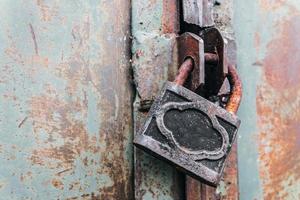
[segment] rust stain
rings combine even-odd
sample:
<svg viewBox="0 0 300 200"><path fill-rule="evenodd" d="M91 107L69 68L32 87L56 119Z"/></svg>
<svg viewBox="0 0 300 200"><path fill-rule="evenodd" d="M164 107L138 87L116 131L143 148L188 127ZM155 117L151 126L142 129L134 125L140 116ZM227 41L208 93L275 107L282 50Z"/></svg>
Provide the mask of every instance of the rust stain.
<svg viewBox="0 0 300 200"><path fill-rule="evenodd" d="M95 76L95 73L92 73L89 68L90 65L89 60L90 59L85 56L85 52L88 52L90 47L88 42L90 37L90 24L88 16L83 22L74 26L72 30L71 34L74 40L71 45L74 51L70 57L65 61L60 63L56 70L56 74L61 77L67 80L67 91L69 95L73 95L78 89L79 84L87 85L90 82L98 91L99 89L98 84L93 81L93 76Z"/></svg>
<svg viewBox="0 0 300 200"><path fill-rule="evenodd" d="M39 137L38 133L41 131L46 131L49 135L48 141L55 141L58 139L64 139L64 145L53 147L48 147L45 145L43 149L33 150L31 160L35 164L54 167L63 166L67 169L73 166L74 161L82 152L86 151L97 152L96 139L93 137L89 137L86 129L82 121L75 119L72 114L79 112L87 113L86 106L79 101L75 102L64 102L59 100L54 97L44 96L33 97L31 101L31 109L30 118L32 121L36 140L39 141ZM54 163L49 159L55 159L61 161L58 163Z"/></svg>
<svg viewBox="0 0 300 200"><path fill-rule="evenodd" d="M237 70L235 66L229 65L228 68L228 74L229 76L227 77L231 86L231 94L229 98L226 106L226 110L231 113L236 114L239 108L242 97L242 83L237 72Z"/></svg>
<svg viewBox="0 0 300 200"><path fill-rule="evenodd" d="M266 56L262 63L263 75L263 83L257 88L257 106L258 124L260 132L259 137L260 173L263 186L264 195L265 199L283 199L287 198L288 192L286 187L299 183L300 177L300 136L299 138L300 127L299 123L300 119L300 101L299 97L300 91L300 81L299 77L300 71L300 58L299 56L300 50L299 46L300 42L299 33L300 35L300 15L295 15L276 24L277 32L277 36L268 44Z"/></svg>
<svg viewBox="0 0 300 200"><path fill-rule="evenodd" d="M255 32L254 39L254 46L256 50L257 53L259 53L260 49L261 40L261 36L259 32Z"/></svg>
<svg viewBox="0 0 300 200"><path fill-rule="evenodd" d="M52 181L52 185L56 188L62 190L64 189L64 185L61 180L57 179L53 179Z"/></svg>
<svg viewBox="0 0 300 200"><path fill-rule="evenodd" d="M232 200L239 199L239 193L238 188L239 190L238 183L238 173L237 154L237 146L236 141L234 145L233 143L233 146L225 166L224 170L223 181L225 185L225 188L226 192L224 193L220 192L218 195L224 199Z"/></svg>
<svg viewBox="0 0 300 200"><path fill-rule="evenodd" d="M188 176L186 176L186 199L189 200L199 200L199 199L201 195L201 183L199 181Z"/></svg>
<svg viewBox="0 0 300 200"><path fill-rule="evenodd" d="M58 7L55 3L50 5L54 5L50 7L50 6L46 4L44 0L36 0L36 3L39 9L40 9L41 15L41 19L46 22L47 22L51 21L54 17L58 15Z"/></svg>
<svg viewBox="0 0 300 200"><path fill-rule="evenodd" d="M23 172L20 176L21 183L22 182L24 182L33 178L32 174L33 176L32 172L28 172L24 173L23 175Z"/></svg>
<svg viewBox="0 0 300 200"><path fill-rule="evenodd" d="M114 111L116 102L115 102L110 98L106 98L101 101L101 108L103 108L102 113L103 111L102 120L103 126L101 126L101 136L100 140L105 142L105 151L110 150L114 150L109 153L102 154L100 163L104 164L102 168L98 170L98 173L104 174L108 174L114 184L111 186L104 187L99 190L100 198L98 199L118 199L121 197L125 199L130 198L131 185L126 183L126 177L128 177L131 171L125 170L129 167L125 165L127 163L124 157L125 143L121 142L126 140L124 133L128 131L128 127L124 126L115 126L118 124L126 124L130 123L130 113L124 113L121 115L117 115L113 122L109 116L116 111ZM118 140L118 143L114 142ZM116 93L121 93L120 91Z"/></svg>
<svg viewBox="0 0 300 200"><path fill-rule="evenodd" d="M36 39L37 33L29 23L29 42L33 42L34 49L31 57L23 54L22 49L18 49L18 39L8 36L8 46L5 50L9 63L5 69L13 71L13 67L19 67L15 72L24 72L26 81L42 88L43 94L36 90L25 104L28 116L19 120L15 126L23 127L24 123L32 125L33 131L31 140L35 144L29 148L29 163L41 170L53 171L55 176L42 182L45 188L49 185L61 190L69 189L77 192L82 192L83 196L73 199L130 199L132 173L130 163L130 151L131 115L131 103L129 87L128 81L128 77L129 39L123 35L129 35L129 3L118 1L108 1L104 4L100 3L97 9L104 9L100 13L103 26L107 26L106 32L102 30L95 18L92 25L93 33L90 39L90 26L88 17L91 13L83 17L79 16L78 21L70 22L74 26L72 31L73 39L70 52L62 53L61 61L53 60L39 56L39 46ZM71 180L78 180L72 184L64 185L65 180L60 177L81 173L74 170L79 161L89 169L82 171L86 177L96 176L95 171L100 175L108 176L106 179L97 180L97 192L89 194L84 194L88 183L76 176L72 176ZM51 3L45 0L35 0L36 4L39 8L42 20L48 22L57 18L58 9L56 4L61 5L58 1ZM101 129L88 127L86 120L90 120L88 104L91 92L96 105L95 118L101 118ZM35 78L35 71L52 76L47 80L40 81L41 77ZM30 174L21 174L18 178L25 182L30 179ZM107 13L119 13L113 20ZM12 73L3 73L8 75L5 79L13 80ZM111 73L103 75L101 70L111 71ZM96 130L94 134L88 133L90 129ZM112 49L113 55L106 49ZM87 156L92 154L93 159ZM103 79L101 83L98 79Z"/></svg>
<svg viewBox="0 0 300 200"><path fill-rule="evenodd" d="M259 0L259 4L260 8L262 8L264 10L270 10L268 11L273 10L273 11L275 10L282 7L285 3L286 5L286 0Z"/></svg>
<svg viewBox="0 0 300 200"><path fill-rule="evenodd" d="M34 55L30 56L25 56L23 55L21 50L17 48L17 43L15 39L10 32L11 31L7 31L7 35L8 45L5 49L4 51L8 58L14 63L18 64L19 65L6 64L4 68L4 72L1 76L8 76L6 77L1 77L1 81L8 81L5 79L11 80L11 76L6 75L11 73L15 67L18 67L23 71L30 77L31 77L35 76L37 71L43 70L44 66L46 69L49 65L49 61L48 57L39 56L38 53L38 49L37 44L34 33L32 33L32 37L33 39L35 52Z"/></svg>
<svg viewBox="0 0 300 200"><path fill-rule="evenodd" d="M297 36L300 32L300 22L299 24L300 15L297 15L286 21L281 22L275 27L278 27L279 36L269 43L267 47L268 51L266 56L264 60L264 64L266 73L266 77L269 84L273 87L278 89L282 91L286 90L287 88L292 89L294 88L297 89L299 81L299 75L300 69L299 65L300 61L300 56L293 56L290 54L296 55L299 51L300 38Z"/></svg>
<svg viewBox="0 0 300 200"><path fill-rule="evenodd" d="M163 33L178 33L179 31L179 24L178 5L178 1L174 0L164 0L163 3L162 23L162 29Z"/></svg>
<svg viewBox="0 0 300 200"><path fill-rule="evenodd" d="M21 65L24 66L26 62L26 60L17 47L17 43L14 39L11 32L9 31L7 31L7 37L6 37L8 41L9 45L4 51L7 56L11 59L12 59L12 61Z"/></svg>
<svg viewBox="0 0 300 200"><path fill-rule="evenodd" d="M33 55L35 56L32 56L30 61L28 61L31 66L36 65L34 66L45 67L47 68L49 65L49 61L48 57L44 57L37 55Z"/></svg>

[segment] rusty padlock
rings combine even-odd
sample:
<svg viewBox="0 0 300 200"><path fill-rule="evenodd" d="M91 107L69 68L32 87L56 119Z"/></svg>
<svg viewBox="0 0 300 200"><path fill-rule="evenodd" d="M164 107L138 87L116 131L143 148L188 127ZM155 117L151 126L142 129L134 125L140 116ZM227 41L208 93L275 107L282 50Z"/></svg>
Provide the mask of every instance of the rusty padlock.
<svg viewBox="0 0 300 200"><path fill-rule="evenodd" d="M240 124L240 120L234 115L238 108L241 95L241 85L234 67L229 67L228 79L231 84L232 93L227 105L226 110L214 104L186 88L182 86L186 81L193 68L193 59L187 58L180 67L179 72L174 82L166 82L160 93L154 102L149 112L149 115L143 127L135 137L134 141L134 145L157 157L170 163L191 176L211 185L216 186L220 180L226 158L227 158L236 137L237 130Z"/></svg>

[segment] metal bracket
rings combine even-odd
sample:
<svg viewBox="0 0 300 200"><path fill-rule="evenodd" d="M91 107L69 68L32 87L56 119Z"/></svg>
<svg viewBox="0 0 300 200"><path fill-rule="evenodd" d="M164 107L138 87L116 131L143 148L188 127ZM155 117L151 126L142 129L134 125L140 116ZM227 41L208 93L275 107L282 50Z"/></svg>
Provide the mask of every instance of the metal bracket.
<svg viewBox="0 0 300 200"><path fill-rule="evenodd" d="M213 10L214 0L183 0L183 14L184 20L186 23L198 25L200 27L207 27L212 26L214 25L213 14Z"/></svg>
<svg viewBox="0 0 300 200"><path fill-rule="evenodd" d="M192 33L186 32L178 37L177 39L178 49L178 63L183 63L185 59L189 57L193 59L194 64L194 68L192 73L191 76L191 81L186 83L185 86L193 91L197 89L205 83L205 79L204 74L205 76L204 53L204 44L202 39L198 36Z"/></svg>

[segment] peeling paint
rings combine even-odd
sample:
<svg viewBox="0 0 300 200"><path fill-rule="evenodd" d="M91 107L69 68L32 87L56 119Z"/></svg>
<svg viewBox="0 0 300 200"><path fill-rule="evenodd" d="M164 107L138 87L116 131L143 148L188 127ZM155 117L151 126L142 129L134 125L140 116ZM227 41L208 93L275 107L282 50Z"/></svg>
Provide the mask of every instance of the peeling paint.
<svg viewBox="0 0 300 200"><path fill-rule="evenodd" d="M259 139L260 147L260 154L261 178L263 179L264 195L266 199L272 199L277 198L286 199L290 196L289 192L290 188L295 188L294 194L300 199L300 192L299 188L300 184L300 157L298 156L300 152L300 145L299 128L300 114L298 111L300 104L299 97L299 92L300 80L298 75L300 72L299 66L300 60L299 56L290 57L291 52L296 55L300 52L299 45L300 41L297 36L300 32L300 15L295 15L286 20L279 21L276 25L276 36L268 43L266 55L262 62L262 66L264 71L263 82L258 89L257 110L259 117L258 125L261 131Z"/></svg>
<svg viewBox="0 0 300 200"><path fill-rule="evenodd" d="M237 37L241 47L239 59L243 79L246 80L246 93L248 90L247 103L252 105L255 109L250 111L242 106L242 112L245 119L243 124L248 123L252 125L245 125L243 129L244 132L240 140L239 157L239 165L245 168L240 168L242 172L240 173L241 197L247 199L300 199L300 183L299 130L299 89L300 80L298 76L299 72L299 45L300 41L297 36L300 32L300 11L299 2L292 0L285 1L277 0L273 0L265 1L258 0L251 2L240 2L235 9L242 9L244 15L252 14L252 18L242 17L236 20L238 36ZM244 10L245 6L252 9ZM248 18L249 24L245 23Z"/></svg>
<svg viewBox="0 0 300 200"><path fill-rule="evenodd" d="M24 1L13 2L7 1L1 1L0 6L3 16L0 20L1 27L0 36L0 81L0 125L1 129L0 154L0 161L6 165L0 165L0 198L11 199L132 199L133 194L132 181L132 118L131 114L132 96L131 86L129 81L130 35L129 25L130 21L130 2L108 1L103 2L89 1L51 1L37 0L28 2Z"/></svg>

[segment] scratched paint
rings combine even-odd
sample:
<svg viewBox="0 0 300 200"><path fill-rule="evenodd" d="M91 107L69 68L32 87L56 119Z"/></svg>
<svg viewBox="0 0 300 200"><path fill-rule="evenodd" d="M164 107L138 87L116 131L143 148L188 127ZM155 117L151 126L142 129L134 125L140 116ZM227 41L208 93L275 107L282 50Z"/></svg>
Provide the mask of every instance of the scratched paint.
<svg viewBox="0 0 300 200"><path fill-rule="evenodd" d="M24 0L14 1L2 0L0 4L2 16L0 20L0 71L0 132L1 136L0 145L0 199L132 199L132 184L131 105L131 88L129 84L129 39L130 7L129 2L111 1L64 1Z"/></svg>
<svg viewBox="0 0 300 200"><path fill-rule="evenodd" d="M238 60L240 64L240 70L243 77L246 94L246 99L242 107L241 114L244 118L242 131L242 138L239 139L239 154L241 199L300 199L300 175L299 116L299 88L300 82L299 75L299 47L300 41L297 36L300 32L300 3L294 0L282 1L278 0L270 1L255 0L257 1L243 1L237 2L235 9L237 17L235 22L239 47L239 53ZM248 110L249 106L256 109Z"/></svg>

